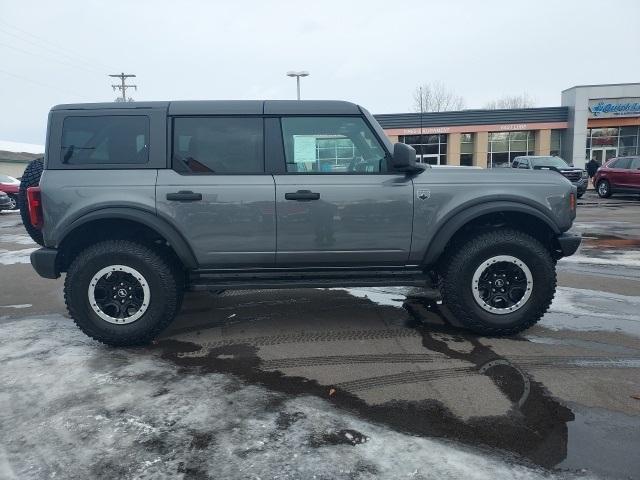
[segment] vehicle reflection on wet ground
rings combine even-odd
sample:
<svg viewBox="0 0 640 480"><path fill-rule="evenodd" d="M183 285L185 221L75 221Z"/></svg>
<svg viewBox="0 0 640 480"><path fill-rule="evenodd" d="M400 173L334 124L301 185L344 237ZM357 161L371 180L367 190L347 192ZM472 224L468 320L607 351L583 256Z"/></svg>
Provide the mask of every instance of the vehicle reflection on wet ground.
<svg viewBox="0 0 640 480"><path fill-rule="evenodd" d="M640 418L631 415L640 413L640 407L628 392L607 392L607 378L626 379L628 389L640 389L637 379L640 368L640 340L622 348L601 342L566 342L540 326L520 337L484 339L452 326L438 304L415 289L371 289L370 296L383 305L337 290L228 292L220 296L192 298L181 318L157 344L164 357L187 369L234 374L248 382L260 384L277 391L297 395L315 395L360 416L410 434L456 440L471 445L495 449L545 468L586 469L602 474L623 476L640 468L640 462L635 455L640 447ZM561 383L573 377L574 389L568 387L568 401L559 399L540 379L550 374ZM597 408L611 406L610 401L619 402L617 411ZM575 404L575 397L585 396L586 404ZM313 319L301 319L305 312L313 311ZM572 431L575 425L580 432L578 441ZM584 444L592 446L584 455ZM368 289L358 289L358 296Z"/></svg>

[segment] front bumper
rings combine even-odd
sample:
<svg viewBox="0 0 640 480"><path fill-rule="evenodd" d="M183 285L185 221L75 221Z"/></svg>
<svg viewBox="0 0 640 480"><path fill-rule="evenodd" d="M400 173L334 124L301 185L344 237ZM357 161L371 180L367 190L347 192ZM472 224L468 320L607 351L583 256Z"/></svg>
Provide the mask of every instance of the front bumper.
<svg viewBox="0 0 640 480"><path fill-rule="evenodd" d="M581 242L582 238L580 234L575 234L563 233L556 237L559 247L561 253L560 257L565 257L573 255L577 250Z"/></svg>
<svg viewBox="0 0 640 480"><path fill-rule="evenodd" d="M583 193L587 190L588 184L588 178L586 179L580 179L579 181L572 183L577 187L578 193L582 194Z"/></svg>
<svg viewBox="0 0 640 480"><path fill-rule="evenodd" d="M56 249L43 247L31 253L30 260L33 267L40 276L44 278L55 279L59 277L60 273L57 260L58 252Z"/></svg>

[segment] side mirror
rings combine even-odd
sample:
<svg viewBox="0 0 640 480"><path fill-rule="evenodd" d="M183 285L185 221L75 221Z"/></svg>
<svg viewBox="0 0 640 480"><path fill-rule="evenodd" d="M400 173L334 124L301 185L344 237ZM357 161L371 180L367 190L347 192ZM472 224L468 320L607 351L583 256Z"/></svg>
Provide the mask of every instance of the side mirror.
<svg viewBox="0 0 640 480"><path fill-rule="evenodd" d="M392 159L392 165L394 169L401 171L412 171L416 170L416 150L412 147L406 144L398 142L394 144L394 147Z"/></svg>

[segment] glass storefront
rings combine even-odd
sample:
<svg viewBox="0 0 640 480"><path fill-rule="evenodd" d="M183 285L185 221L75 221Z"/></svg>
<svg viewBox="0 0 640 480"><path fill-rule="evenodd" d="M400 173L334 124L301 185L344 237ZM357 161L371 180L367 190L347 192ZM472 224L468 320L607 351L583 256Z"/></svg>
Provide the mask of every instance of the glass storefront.
<svg viewBox="0 0 640 480"><path fill-rule="evenodd" d="M399 141L410 145L416 150L417 156L418 163L427 163L433 165L447 165L447 134L425 134L423 135L413 135L399 136Z"/></svg>
<svg viewBox="0 0 640 480"><path fill-rule="evenodd" d="M461 133L460 156L460 165L465 166L472 166L473 164L474 135L471 133Z"/></svg>
<svg viewBox="0 0 640 480"><path fill-rule="evenodd" d="M488 168L501 167L509 167L513 159L518 156L525 155L533 155L535 148L535 138L534 131L514 131L510 132L489 132L489 139L487 161Z"/></svg>
<svg viewBox="0 0 640 480"><path fill-rule="evenodd" d="M586 161L592 158L601 164L614 157L621 156L636 155L640 153L640 126L627 126L625 127L616 127L594 128L588 129L586 151Z"/></svg>
<svg viewBox="0 0 640 480"><path fill-rule="evenodd" d="M550 155L555 156L562 157L562 130L551 130L550 149Z"/></svg>

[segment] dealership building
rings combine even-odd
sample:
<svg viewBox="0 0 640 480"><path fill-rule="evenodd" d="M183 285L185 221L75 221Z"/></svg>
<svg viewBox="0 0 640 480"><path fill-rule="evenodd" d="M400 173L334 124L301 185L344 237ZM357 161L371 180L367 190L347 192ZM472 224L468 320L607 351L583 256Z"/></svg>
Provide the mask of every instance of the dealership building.
<svg viewBox="0 0 640 480"><path fill-rule="evenodd" d="M391 140L407 143L415 148L420 162L435 165L457 165L490 167L508 167L514 158L521 155L556 155L577 166L583 167L592 157L601 164L612 157L640 154L640 83L627 84L589 85L571 87L561 93L561 106L536 108L487 110L486 109L421 113L383 114L375 116Z"/></svg>

